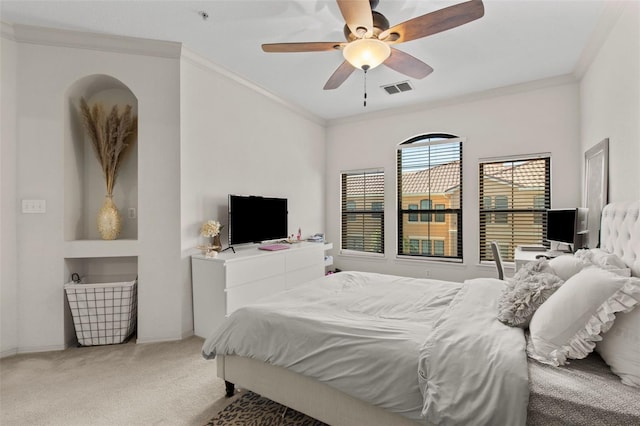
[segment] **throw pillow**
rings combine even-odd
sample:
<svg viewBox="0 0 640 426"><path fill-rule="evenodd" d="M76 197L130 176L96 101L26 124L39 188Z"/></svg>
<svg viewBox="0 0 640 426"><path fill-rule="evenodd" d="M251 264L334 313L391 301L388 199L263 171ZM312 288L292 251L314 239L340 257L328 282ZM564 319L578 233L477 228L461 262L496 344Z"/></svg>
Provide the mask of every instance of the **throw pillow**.
<svg viewBox="0 0 640 426"><path fill-rule="evenodd" d="M546 272L541 272L529 275L517 280L513 279L503 290L502 294L498 302L498 320L508 325L517 327L526 328L535 312L564 282L561 278L553 274Z"/></svg>
<svg viewBox="0 0 640 426"><path fill-rule="evenodd" d="M581 259L572 255L562 255L554 258L549 261L549 266L553 269L554 273L565 281L585 268L588 264Z"/></svg>
<svg viewBox="0 0 640 426"><path fill-rule="evenodd" d="M616 319L611 329L602 336L602 341L596 344L596 350L610 367L613 372L621 378L623 383L631 386L640 387L640 309L637 305L632 311L624 313L621 312L616 315Z"/></svg>
<svg viewBox="0 0 640 426"><path fill-rule="evenodd" d="M574 275L561 286L534 314L529 325L530 337L527 347L527 352L529 356L542 362L556 366L565 364L568 358L578 359L586 357L594 348L595 342L601 340L600 334L605 332L613 325L615 313L631 309L640 299L640 278L623 277L599 268L587 268Z"/></svg>

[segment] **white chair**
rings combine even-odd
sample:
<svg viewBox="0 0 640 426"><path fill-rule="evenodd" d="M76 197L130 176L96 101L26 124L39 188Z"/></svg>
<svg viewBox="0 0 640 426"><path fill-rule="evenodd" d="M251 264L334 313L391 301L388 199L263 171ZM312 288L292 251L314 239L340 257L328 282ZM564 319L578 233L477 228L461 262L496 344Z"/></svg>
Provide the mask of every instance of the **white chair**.
<svg viewBox="0 0 640 426"><path fill-rule="evenodd" d="M491 243L491 247L494 260L495 260L498 273L498 277L500 280L504 280L504 270L498 242L496 241L492 241Z"/></svg>

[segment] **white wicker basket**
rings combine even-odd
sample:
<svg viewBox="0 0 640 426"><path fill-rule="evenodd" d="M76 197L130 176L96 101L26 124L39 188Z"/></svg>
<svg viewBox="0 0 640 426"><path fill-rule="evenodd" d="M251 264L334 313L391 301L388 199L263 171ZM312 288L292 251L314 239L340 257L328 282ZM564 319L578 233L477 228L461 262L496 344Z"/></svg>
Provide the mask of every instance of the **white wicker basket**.
<svg viewBox="0 0 640 426"><path fill-rule="evenodd" d="M72 315L77 338L79 343L84 346L116 344L124 342L133 332L136 324L137 304L137 278L132 281L89 284L71 282L64 285Z"/></svg>

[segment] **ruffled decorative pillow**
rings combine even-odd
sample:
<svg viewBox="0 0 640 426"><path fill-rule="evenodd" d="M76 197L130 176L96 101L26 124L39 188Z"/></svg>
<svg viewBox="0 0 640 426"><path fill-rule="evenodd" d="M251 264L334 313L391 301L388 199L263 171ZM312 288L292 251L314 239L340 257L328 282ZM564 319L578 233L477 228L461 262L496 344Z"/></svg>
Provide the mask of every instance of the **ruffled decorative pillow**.
<svg viewBox="0 0 640 426"><path fill-rule="evenodd" d="M607 364L611 367L612 372L619 376L624 384L631 386L640 387L640 307L636 306L629 312L621 312L616 315L616 319L611 329L602 336L602 340L596 344L596 350Z"/></svg>
<svg viewBox="0 0 640 426"><path fill-rule="evenodd" d="M498 320L510 326L526 328L535 312L563 283L562 279L550 272L549 261L541 259L527 264L518 271L511 280L508 280L498 301Z"/></svg>
<svg viewBox="0 0 640 426"><path fill-rule="evenodd" d="M624 261L614 254L604 251L605 250L594 248L596 249L585 249L579 250L575 253L574 257L584 262L587 266L592 265L615 273L622 276L629 277L631 276L631 271L624 262Z"/></svg>
<svg viewBox="0 0 640 426"><path fill-rule="evenodd" d="M580 359L585 357L594 349L596 341L602 340L600 334L606 332L613 324L617 312L630 311L640 301L640 279L633 277L623 277L602 269L592 267L584 269L565 282L534 314L529 325L530 335L527 346L527 352L529 356L541 362L557 366L565 364L567 359Z"/></svg>

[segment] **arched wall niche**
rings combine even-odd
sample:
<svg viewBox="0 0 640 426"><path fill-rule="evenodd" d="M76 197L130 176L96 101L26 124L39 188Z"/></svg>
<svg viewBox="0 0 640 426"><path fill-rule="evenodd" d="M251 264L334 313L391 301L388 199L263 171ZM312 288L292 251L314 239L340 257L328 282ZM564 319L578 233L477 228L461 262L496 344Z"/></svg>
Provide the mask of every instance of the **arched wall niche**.
<svg viewBox="0 0 640 426"><path fill-rule="evenodd" d="M125 83L111 76L102 74L84 76L69 86L64 96L65 132L65 183L64 188L65 194L64 235L65 241L88 240L100 240L95 219L106 194L106 187L101 168L82 122L80 111L80 101L83 97L90 107L97 103L102 104L107 115L115 105L122 112L127 104L131 106L133 115L137 120L138 110L138 99ZM118 240L136 240L138 236L138 223L137 219L138 201L138 143L136 134L132 149L124 160L119 171L114 189L114 200L122 217L122 231Z"/></svg>

